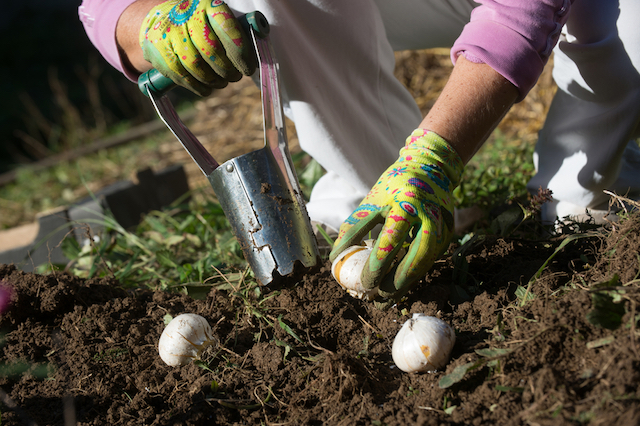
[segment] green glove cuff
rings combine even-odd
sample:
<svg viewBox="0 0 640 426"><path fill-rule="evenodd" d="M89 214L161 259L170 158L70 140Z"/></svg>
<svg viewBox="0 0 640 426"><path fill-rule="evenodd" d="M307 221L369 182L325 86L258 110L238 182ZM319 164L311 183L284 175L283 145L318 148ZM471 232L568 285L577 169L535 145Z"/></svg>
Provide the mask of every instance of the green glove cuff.
<svg viewBox="0 0 640 426"><path fill-rule="evenodd" d="M423 164L422 168L434 179L434 182L451 193L459 184L464 170L464 163L456 151L450 146L448 142L434 132L424 129L416 129L412 133L406 140L405 146L400 151L400 158L397 162L407 161L411 161L416 157L418 157L417 161ZM444 174L442 177L432 172L435 168L430 165L437 165Z"/></svg>

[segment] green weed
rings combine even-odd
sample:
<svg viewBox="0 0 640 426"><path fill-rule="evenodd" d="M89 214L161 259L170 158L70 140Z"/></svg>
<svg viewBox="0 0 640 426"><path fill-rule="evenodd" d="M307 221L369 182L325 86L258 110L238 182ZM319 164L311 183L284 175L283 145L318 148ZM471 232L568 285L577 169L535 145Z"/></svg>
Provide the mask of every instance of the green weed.
<svg viewBox="0 0 640 426"><path fill-rule="evenodd" d="M500 363L503 358L513 351L513 349L488 348L486 349L479 349L475 351L480 357L478 360L457 366L451 373L441 378L438 384L440 388L444 389L448 388L464 379L465 376L470 372L481 368L486 365L492 369L496 369L500 370Z"/></svg>
<svg viewBox="0 0 640 426"><path fill-rule="evenodd" d="M465 168L465 172L461 183L453 194L458 207L467 207L478 205L487 212L496 205L501 204L508 200L526 197L528 193L526 186L527 182L535 172L532 160L534 145L510 142L504 139L500 132L496 131L494 140L485 144L474 157Z"/></svg>
<svg viewBox="0 0 640 426"><path fill-rule="evenodd" d="M236 240L220 206L210 197L203 202L191 202L173 205L168 211L155 211L148 214L135 230L130 231L123 228L108 213L94 221L106 229L103 233L88 239L88 244L81 246L71 235L65 239L62 246L65 256L72 260L70 268L74 274L85 277L113 276L126 287L142 287L167 290L174 289L196 293L199 286L211 279L215 282L220 270L235 272L245 270L246 266L240 246Z"/></svg>

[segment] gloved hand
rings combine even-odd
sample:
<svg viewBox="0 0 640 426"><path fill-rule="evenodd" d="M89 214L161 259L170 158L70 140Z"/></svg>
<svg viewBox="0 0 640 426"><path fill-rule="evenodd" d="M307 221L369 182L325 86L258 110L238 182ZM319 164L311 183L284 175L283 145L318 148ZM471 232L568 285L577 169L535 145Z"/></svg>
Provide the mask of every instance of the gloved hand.
<svg viewBox="0 0 640 426"><path fill-rule="evenodd" d="M224 88L228 83L240 80L243 75L252 75L257 66L252 44L227 5L222 0L168 0L152 8L144 20L140 30L139 40L145 58L162 74L175 82L202 96L210 95L212 88Z"/></svg>
<svg viewBox="0 0 640 426"><path fill-rule="evenodd" d="M375 301L378 307L385 308L397 301L420 279L425 276L435 261L447 249L454 230L453 205L451 193L459 183L464 166L457 152L440 136L428 130L417 129L410 136L401 150L399 159L385 171L379 180L359 206L342 225L330 256L331 262L346 248L360 243L367 233L380 223L384 224L369 259L365 265L361 278L364 287L370 289L380 286L378 292L383 301ZM413 240L395 270L389 271L396 256L408 239Z"/></svg>

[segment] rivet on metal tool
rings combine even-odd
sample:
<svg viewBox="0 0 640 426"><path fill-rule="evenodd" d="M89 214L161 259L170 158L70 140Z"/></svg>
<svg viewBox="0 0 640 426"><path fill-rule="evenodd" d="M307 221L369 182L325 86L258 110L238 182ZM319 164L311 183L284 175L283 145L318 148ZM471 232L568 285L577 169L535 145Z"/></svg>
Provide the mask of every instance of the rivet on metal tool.
<svg viewBox="0 0 640 426"><path fill-rule="evenodd" d="M233 164L230 164L226 165L226 171L231 173L232 172L234 171L234 166Z"/></svg>

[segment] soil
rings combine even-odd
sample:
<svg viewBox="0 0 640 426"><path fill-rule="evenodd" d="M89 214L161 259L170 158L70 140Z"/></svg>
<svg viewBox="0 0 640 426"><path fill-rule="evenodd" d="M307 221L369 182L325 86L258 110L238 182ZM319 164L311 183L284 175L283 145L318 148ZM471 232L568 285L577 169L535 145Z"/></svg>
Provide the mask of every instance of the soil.
<svg viewBox="0 0 640 426"><path fill-rule="evenodd" d="M404 424L449 425L555 425L559 424L636 425L640 417L640 364L637 322L640 221L636 217L590 237L578 238L561 247L563 236L541 241L486 236L464 246L463 252L451 250L402 302L384 311L347 295L331 277L329 265L288 286L258 293L255 288L213 289L200 301L183 294L122 289L115 279L86 280L62 273L39 275L22 272L9 265L0 265L0 279L14 287L13 303L0 319L2 334L1 425L155 425L272 424L393 425ZM391 355L391 344L400 327L415 311L442 318L456 329L457 338L449 364L442 371L409 375L395 367ZM216 342L202 354L202 362L169 368L158 356L157 345L166 317L188 312L200 314L211 324ZM559 247L525 296L521 290ZM450 373L468 370L454 381ZM442 387L444 376L451 386Z"/></svg>

